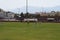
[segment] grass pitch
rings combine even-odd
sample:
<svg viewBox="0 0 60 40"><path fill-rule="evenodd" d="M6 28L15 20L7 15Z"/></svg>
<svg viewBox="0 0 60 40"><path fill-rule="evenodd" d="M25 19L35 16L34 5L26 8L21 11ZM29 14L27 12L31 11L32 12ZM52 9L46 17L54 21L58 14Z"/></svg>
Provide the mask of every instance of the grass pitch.
<svg viewBox="0 0 60 40"><path fill-rule="evenodd" d="M0 40L60 40L60 23L31 23L27 24L27 23L13 22L0 22Z"/></svg>

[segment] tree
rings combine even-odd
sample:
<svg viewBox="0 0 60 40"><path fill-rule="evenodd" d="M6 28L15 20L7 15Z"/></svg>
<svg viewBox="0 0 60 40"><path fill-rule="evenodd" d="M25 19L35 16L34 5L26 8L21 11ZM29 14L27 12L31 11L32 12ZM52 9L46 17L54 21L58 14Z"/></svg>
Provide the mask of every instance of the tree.
<svg viewBox="0 0 60 40"><path fill-rule="evenodd" d="M16 18L17 20L18 17L16 13L14 16L14 18Z"/></svg>
<svg viewBox="0 0 60 40"><path fill-rule="evenodd" d="M56 12L55 16L55 20L58 21L59 21L59 12Z"/></svg>
<svg viewBox="0 0 60 40"><path fill-rule="evenodd" d="M25 18L29 18L29 13L28 12L25 14Z"/></svg>
<svg viewBox="0 0 60 40"><path fill-rule="evenodd" d="M25 15L25 18L28 19L29 19L29 15L28 11ZM29 20L27 22L29 25Z"/></svg>
<svg viewBox="0 0 60 40"><path fill-rule="evenodd" d="M37 14L36 17L38 20L39 22L40 18L40 14Z"/></svg>
<svg viewBox="0 0 60 40"><path fill-rule="evenodd" d="M22 11L20 15L22 17L24 17L24 15Z"/></svg>
<svg viewBox="0 0 60 40"><path fill-rule="evenodd" d="M21 23L24 19L24 15L22 11L20 15L21 17L20 16Z"/></svg>
<svg viewBox="0 0 60 40"><path fill-rule="evenodd" d="M14 18L17 20L21 20L20 19L18 15L19 14L15 14Z"/></svg>

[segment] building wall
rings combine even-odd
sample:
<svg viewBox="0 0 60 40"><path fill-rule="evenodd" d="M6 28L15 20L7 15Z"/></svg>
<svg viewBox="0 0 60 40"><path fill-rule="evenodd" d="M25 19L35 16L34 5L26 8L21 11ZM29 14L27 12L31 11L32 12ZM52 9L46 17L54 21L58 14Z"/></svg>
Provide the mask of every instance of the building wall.
<svg viewBox="0 0 60 40"><path fill-rule="evenodd" d="M8 18L14 18L14 14L12 13L8 13L7 16L8 14Z"/></svg>
<svg viewBox="0 0 60 40"><path fill-rule="evenodd" d="M6 18L4 17L6 17L6 13L2 12L0 12L0 17Z"/></svg>
<svg viewBox="0 0 60 40"><path fill-rule="evenodd" d="M0 17L5 18L14 18L14 13L12 13L0 12Z"/></svg>

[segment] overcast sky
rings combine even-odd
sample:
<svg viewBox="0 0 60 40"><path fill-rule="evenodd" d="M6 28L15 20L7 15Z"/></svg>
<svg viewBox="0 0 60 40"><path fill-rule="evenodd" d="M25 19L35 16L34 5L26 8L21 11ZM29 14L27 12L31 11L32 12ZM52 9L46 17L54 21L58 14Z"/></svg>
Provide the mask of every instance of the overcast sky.
<svg viewBox="0 0 60 40"><path fill-rule="evenodd" d="M24 7L26 3L26 0L0 0L0 8L1 8L5 10L11 10L12 9ZM49 7L60 6L60 0L28 0L29 4L29 6L38 7Z"/></svg>

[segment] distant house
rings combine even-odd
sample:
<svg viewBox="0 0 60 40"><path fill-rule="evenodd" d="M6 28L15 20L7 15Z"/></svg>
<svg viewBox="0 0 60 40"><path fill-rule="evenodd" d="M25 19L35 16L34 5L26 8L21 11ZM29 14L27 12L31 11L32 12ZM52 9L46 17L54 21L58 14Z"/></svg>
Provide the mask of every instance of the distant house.
<svg viewBox="0 0 60 40"><path fill-rule="evenodd" d="M14 18L15 14L12 12L6 12L6 17L11 19Z"/></svg>
<svg viewBox="0 0 60 40"><path fill-rule="evenodd" d="M2 18L6 19L7 17L7 19L14 18L15 13L14 15L14 13L9 11L7 12L1 9L0 10L0 18Z"/></svg>
<svg viewBox="0 0 60 40"><path fill-rule="evenodd" d="M0 18L5 18L6 16L6 12L1 9L0 10Z"/></svg>

